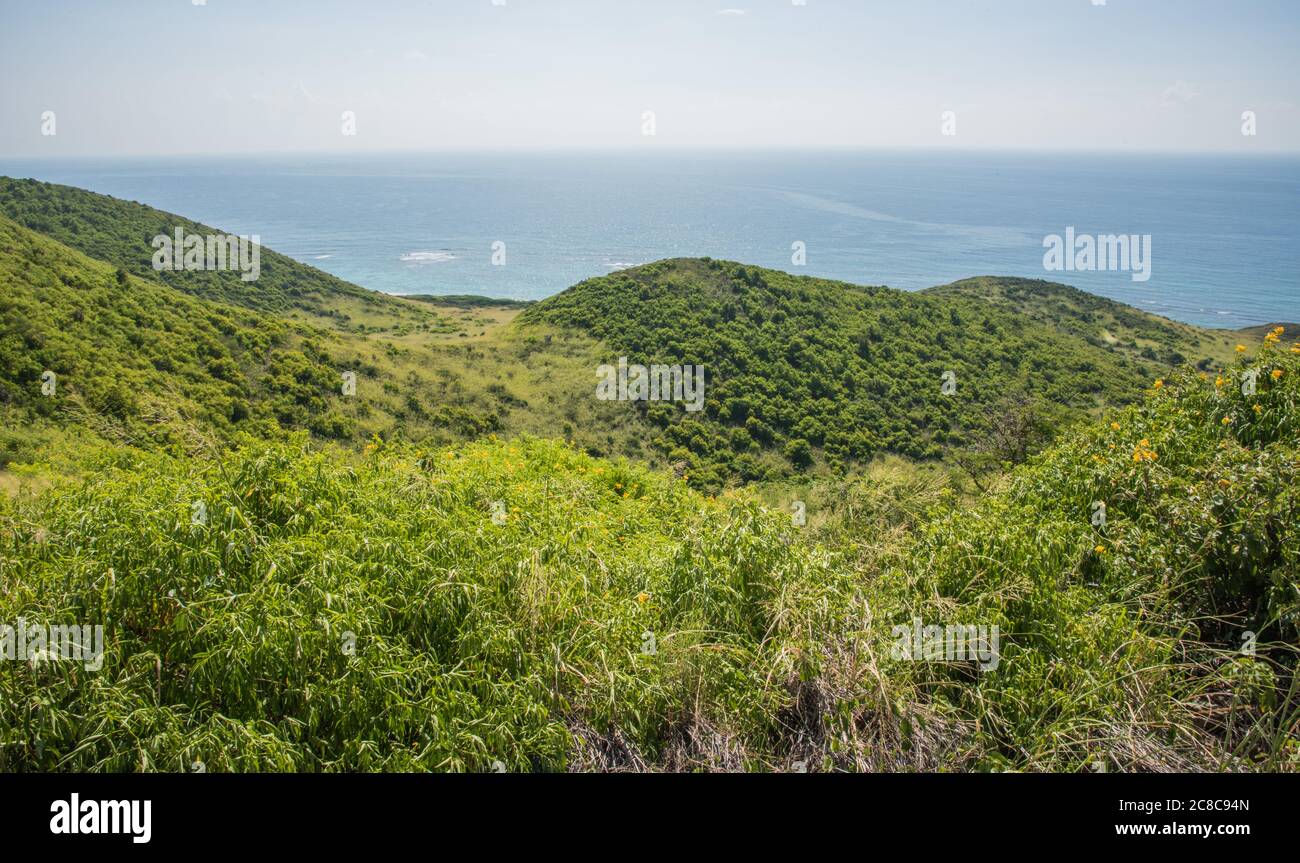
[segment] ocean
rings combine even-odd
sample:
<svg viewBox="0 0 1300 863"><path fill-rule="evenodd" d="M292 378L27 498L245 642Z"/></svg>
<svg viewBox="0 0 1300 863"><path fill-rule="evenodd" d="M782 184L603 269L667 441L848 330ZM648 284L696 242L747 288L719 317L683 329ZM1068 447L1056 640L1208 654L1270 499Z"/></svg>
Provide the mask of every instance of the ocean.
<svg viewBox="0 0 1300 863"><path fill-rule="evenodd" d="M158 207L232 233L255 234L270 248L365 287L396 294L475 294L518 299L542 299L586 278L667 257L708 256L845 281L915 290L975 275L1011 275L1059 281L1172 318L1217 328L1300 319L1300 158L1282 157L915 152L665 152L507 153L18 160L0 160L0 174L73 185ZM1073 234L1150 236L1148 270L1046 270L1044 239Z"/></svg>

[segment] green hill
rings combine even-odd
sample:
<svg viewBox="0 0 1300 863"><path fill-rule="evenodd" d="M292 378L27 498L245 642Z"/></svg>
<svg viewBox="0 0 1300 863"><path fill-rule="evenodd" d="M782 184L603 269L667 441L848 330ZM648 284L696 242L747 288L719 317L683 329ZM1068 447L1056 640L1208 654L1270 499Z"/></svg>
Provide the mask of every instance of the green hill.
<svg viewBox="0 0 1300 863"><path fill-rule="evenodd" d="M1234 345L1243 338L1258 342L1274 325L1239 331L1208 329L1170 320L1069 286L1040 280L984 276L927 289L924 293L942 298L975 297L1004 310L1077 337L1096 347L1140 359L1172 366L1190 362L1205 370L1223 365L1231 358Z"/></svg>
<svg viewBox="0 0 1300 863"><path fill-rule="evenodd" d="M1059 431L1108 405L1129 403L1158 376L1185 359L1210 369L1225 362L1238 335L1181 325L1059 284L982 277L917 293L851 285L711 260L665 260L584 282L536 305L476 298L399 298L375 294L263 249L261 278L244 283L235 272L153 270L149 238L172 230L213 231L177 216L73 188L0 177L0 210L37 234L150 284L137 299L110 290L93 301L113 313L87 324L85 300L69 284L107 282L83 277L85 258L50 255L39 266L49 297L35 297L27 260L9 262L11 358L5 381L9 403L31 408L32 376L54 366L54 346L18 357L20 341L56 345L63 368L102 342L99 384L122 362L132 372L130 400L98 392L69 420L114 423L134 414L139 400L175 402L169 392L202 386L204 395L183 411L202 431L220 434L250 418L358 443L375 435L447 442L488 432L562 434L596 455L626 455L674 469L700 488L854 472L880 454L963 464L974 476L1022 459ZM698 414L670 402L598 402L595 369L622 356L633 362L703 365L707 399ZM232 352L211 356L191 328L208 320L209 310L169 300L166 287L214 304ZM247 344L261 346L272 330L294 357L249 354L235 330L244 325L265 331ZM365 383L352 403L334 398L338 377L353 368ZM51 247L11 240L11 258ZM135 350L146 341L174 359L145 358ZM167 377L176 362L186 365L184 387ZM160 437L137 427L129 435L144 442ZM152 313L124 309L144 302ZM943 392L948 371L956 392Z"/></svg>
<svg viewBox="0 0 1300 863"><path fill-rule="evenodd" d="M387 323L405 322L408 326L436 324L440 318L422 306L365 289L301 263L264 246L260 247L260 274L255 282L245 282L236 270L156 270L153 265L155 250L151 240L159 235L173 237L178 227L186 234L216 235L222 231L145 205L77 188L0 176L0 217L6 217L88 256L142 278L170 286L196 297L259 311L287 315L298 311L325 323L347 327L354 316L373 323L377 318Z"/></svg>
<svg viewBox="0 0 1300 863"><path fill-rule="evenodd" d="M645 431L623 412L590 398L589 375L604 354L589 337L542 326L514 328L512 308L436 306L384 296L376 310L352 304L353 316L291 312L282 315L195 296L154 280L152 270L138 277L0 217L0 487L9 487L6 465L74 458L83 441L104 440L150 449L224 446L242 432L267 437L302 428L320 439L347 441L358 448L373 437L435 443L474 439L489 432L565 434L593 452L640 453ZM343 394L343 373L356 374L355 395ZM54 373L54 393L41 393L44 373Z"/></svg>
<svg viewBox="0 0 1300 863"><path fill-rule="evenodd" d="M820 458L835 469L888 452L928 460L976 445L1010 412L1025 409L1039 415L1034 424L1059 430L1104 406L1130 402L1177 361L1209 351L1209 331L1164 320L1063 286L1034 283L1034 299L1022 313L1013 280L986 280L918 293L847 284L713 260L669 260L585 281L527 310L519 320L579 329L608 345L611 363L624 354L631 363L700 364L706 368L707 399L704 411L692 414L671 403L639 402L629 405L659 431L654 444L672 461L686 464L706 488L737 476L749 480L786 475ZM1107 343L1083 325L1108 326L1127 341L1159 339L1160 354ZM952 371L957 392L945 395L942 381ZM1214 353L1221 361L1232 353L1225 343Z"/></svg>
<svg viewBox="0 0 1300 863"><path fill-rule="evenodd" d="M200 298L99 262L0 216L0 417L0 465L45 459L51 441L64 431L145 448L207 448L227 444L240 431L264 437L302 428L321 438L362 442L375 434L423 439L432 435L472 437L495 429L512 397L485 384L478 392L460 393L450 372L451 356L441 359L442 369L428 369L428 351L402 347L402 339L432 338L428 331L352 333ZM356 374L356 394L344 396L344 373ZM47 372L54 374L52 393L41 390Z"/></svg>
<svg viewBox="0 0 1300 863"><path fill-rule="evenodd" d="M243 425L274 418L329 435L326 399L340 377L307 329L241 308L200 300L90 259L0 216L0 403L11 429L38 421L85 427L122 442L159 446L196 443L188 437L221 436ZM42 376L54 373L52 392L42 392Z"/></svg>

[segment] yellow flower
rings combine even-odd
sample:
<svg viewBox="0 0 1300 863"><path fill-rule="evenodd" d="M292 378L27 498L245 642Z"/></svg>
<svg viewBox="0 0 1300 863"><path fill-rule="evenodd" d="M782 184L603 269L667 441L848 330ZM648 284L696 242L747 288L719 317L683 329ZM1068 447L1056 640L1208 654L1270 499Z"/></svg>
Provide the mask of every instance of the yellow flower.
<svg viewBox="0 0 1300 863"><path fill-rule="evenodd" d="M1226 479L1220 479L1218 482L1218 486L1223 489L1229 488L1232 484Z"/></svg>
<svg viewBox="0 0 1300 863"><path fill-rule="evenodd" d="M1240 353L1244 353L1246 351L1246 347L1241 344L1237 344L1235 347L1236 352Z"/></svg>
<svg viewBox="0 0 1300 863"><path fill-rule="evenodd" d="M1102 554L1106 553L1107 548L1103 545L1099 544L1095 548L1095 552L1098 554Z"/></svg>
<svg viewBox="0 0 1300 863"><path fill-rule="evenodd" d="M1113 422L1109 425L1111 425L1112 430L1119 430L1120 426L1117 422Z"/></svg>
<svg viewBox="0 0 1300 863"><path fill-rule="evenodd" d="M1258 404L1253 405L1253 410L1258 414L1262 413L1262 407Z"/></svg>
<svg viewBox="0 0 1300 863"><path fill-rule="evenodd" d="M1225 385L1225 379L1221 376L1216 376L1215 385L1218 389Z"/></svg>
<svg viewBox="0 0 1300 863"><path fill-rule="evenodd" d="M1274 369L1271 373L1271 377L1275 380L1280 379L1283 375L1283 371L1280 369Z"/></svg>
<svg viewBox="0 0 1300 863"><path fill-rule="evenodd" d="M649 599L649 595L644 591L639 593L636 597L637 603L644 604Z"/></svg>
<svg viewBox="0 0 1300 863"><path fill-rule="evenodd" d="M1138 463L1144 461L1153 461L1157 460L1157 454L1149 448L1149 441L1144 438L1134 450L1132 457L1133 462Z"/></svg>
<svg viewBox="0 0 1300 863"><path fill-rule="evenodd" d="M1221 421L1222 424L1227 425L1231 424L1233 420L1230 416L1225 416Z"/></svg>
<svg viewBox="0 0 1300 863"><path fill-rule="evenodd" d="M1154 383L1154 388L1157 389L1163 387L1164 383L1163 379L1156 379Z"/></svg>

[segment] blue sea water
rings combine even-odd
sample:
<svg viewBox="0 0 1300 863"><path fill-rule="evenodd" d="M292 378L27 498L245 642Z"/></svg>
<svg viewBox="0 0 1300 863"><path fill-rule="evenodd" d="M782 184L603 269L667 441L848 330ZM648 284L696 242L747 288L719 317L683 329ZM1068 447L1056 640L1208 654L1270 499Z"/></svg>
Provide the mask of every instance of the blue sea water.
<svg viewBox="0 0 1300 863"><path fill-rule="evenodd" d="M0 174L74 185L171 211L229 232L259 235L264 245L365 287L392 293L467 293L523 299L542 299L588 277L669 256L709 256L857 283L917 289L983 274L1049 278L1183 321L1224 328L1300 317L1300 158L1282 157L904 152L428 154L81 160L0 160ZM1150 234L1151 279L1135 282L1127 271L1046 272L1043 239L1069 227L1079 234ZM806 265L792 264L792 243L806 247ZM494 243L504 243L504 265L493 265Z"/></svg>

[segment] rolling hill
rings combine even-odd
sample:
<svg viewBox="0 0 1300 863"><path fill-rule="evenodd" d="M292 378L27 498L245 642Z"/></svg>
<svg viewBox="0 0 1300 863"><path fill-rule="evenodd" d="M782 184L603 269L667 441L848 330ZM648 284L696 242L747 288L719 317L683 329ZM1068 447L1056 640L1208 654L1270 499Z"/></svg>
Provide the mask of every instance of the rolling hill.
<svg viewBox="0 0 1300 863"><path fill-rule="evenodd" d="M153 270L149 238L174 230L212 231L178 216L69 187L0 178L0 208L5 244L9 358L3 382L6 403L57 421L86 422L118 440L147 441L249 430L263 436L283 427L361 444L375 436L444 443L492 432L562 435L594 455L624 455L677 471L699 489L857 471L879 455L960 463L978 473L1021 460L1060 431L1106 406L1130 403L1156 378L1184 360L1209 370L1226 362L1239 335L1180 324L1055 283L984 277L915 293L822 280L709 259L666 260L583 282L537 304L503 303L482 298L398 298L370 292L263 249L262 277L245 283L236 272ZM700 364L707 380L703 411L690 412L671 402L605 402L595 399L596 369L621 357L633 363ZM48 369L66 377L68 396L84 396L70 412L52 413L53 403L34 398L33 381ZM98 374L77 376L75 359L98 351ZM345 371L359 376L357 397L342 398L338 382ZM162 416L185 418L188 430L157 431ZM1009 427L1020 430L1010 445L985 446Z"/></svg>
<svg viewBox="0 0 1300 863"><path fill-rule="evenodd" d="M753 480L788 475L821 460L836 469L887 453L932 460L974 446L1015 410L1035 412L1036 424L1059 430L1107 405L1128 404L1175 364L1194 356L1207 368L1228 361L1236 337L1169 321L1060 285L1033 283L1032 302L1018 279L989 279L916 293L823 280L714 260L668 260L585 281L528 309L520 318L586 332L609 346L611 357L626 355L632 363L701 364L709 381L705 410L692 415L670 405L641 402L635 406L659 432L655 445L673 461L688 464L705 487L736 477ZM949 371L956 391L947 395L942 382ZM1024 295L1026 309L1019 310L1014 297Z"/></svg>

